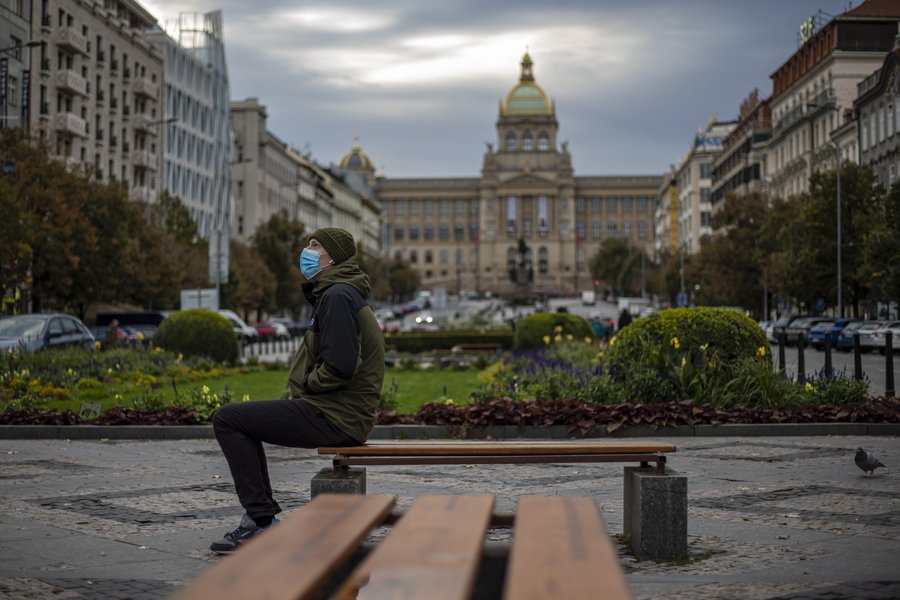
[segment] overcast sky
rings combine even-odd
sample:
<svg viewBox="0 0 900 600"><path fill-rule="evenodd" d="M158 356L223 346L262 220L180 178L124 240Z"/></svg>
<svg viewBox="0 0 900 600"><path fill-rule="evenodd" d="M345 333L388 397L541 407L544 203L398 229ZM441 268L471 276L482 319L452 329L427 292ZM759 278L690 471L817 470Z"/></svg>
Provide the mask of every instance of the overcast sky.
<svg viewBox="0 0 900 600"><path fill-rule="evenodd" d="M338 162L358 134L363 148L387 177L479 176L486 142L496 143L498 104L518 81L519 63L527 46L533 59L535 79L555 102L560 141L568 140L576 175L659 174L685 155L696 133L715 112L720 119L735 119L740 101L756 86L762 98L771 94L771 74L795 51L800 23L821 10L830 16L846 11L848 0L523 0L503 3L478 0L289 1L285 0L155 0L142 2L162 23L176 18L179 12L223 10L228 66L232 99L255 97L268 108L268 128L280 138L325 165Z"/></svg>

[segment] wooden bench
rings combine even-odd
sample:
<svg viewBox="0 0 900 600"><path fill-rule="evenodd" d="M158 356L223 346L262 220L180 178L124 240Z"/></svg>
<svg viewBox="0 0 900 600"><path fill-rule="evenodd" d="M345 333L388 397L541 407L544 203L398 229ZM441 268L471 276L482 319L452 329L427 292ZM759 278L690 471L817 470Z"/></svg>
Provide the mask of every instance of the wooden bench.
<svg viewBox="0 0 900 600"><path fill-rule="evenodd" d="M239 599L293 600L319 598L348 599L402 599L459 600L481 598L572 600L607 598L612 600L633 598L604 523L594 502L584 497L521 497L515 515L495 515L493 496L425 496L416 500L405 514L392 513L393 496L321 495L205 572L175 595L176 600ZM504 545L500 566L484 562L488 527L514 526L512 545ZM372 545L363 543L372 529L385 524L394 525L383 542Z"/></svg>
<svg viewBox="0 0 900 600"><path fill-rule="evenodd" d="M649 441L625 440L512 441L484 442L466 441L393 441L353 447L322 447L317 450L320 455L333 455L332 468L323 468L312 478L311 496L326 493L366 494L366 468L350 468L354 466L383 465L393 466L410 465L528 464L541 463L604 463L613 462L638 463L624 468L624 501L623 506L624 534L630 538L636 554L643 558L675 559L687 555L687 479L667 469L667 454L678 451L674 444ZM655 462L655 470L649 466Z"/></svg>
<svg viewBox="0 0 900 600"><path fill-rule="evenodd" d="M512 441L490 442L445 441L387 442L351 447L320 447L317 452L321 455L333 455L333 468L337 470L357 465L499 464L532 463L545 463L636 462L646 467L651 462L655 463L657 472L661 474L665 473L666 454L677 451L676 445L666 443L635 441L586 440L582 441Z"/></svg>

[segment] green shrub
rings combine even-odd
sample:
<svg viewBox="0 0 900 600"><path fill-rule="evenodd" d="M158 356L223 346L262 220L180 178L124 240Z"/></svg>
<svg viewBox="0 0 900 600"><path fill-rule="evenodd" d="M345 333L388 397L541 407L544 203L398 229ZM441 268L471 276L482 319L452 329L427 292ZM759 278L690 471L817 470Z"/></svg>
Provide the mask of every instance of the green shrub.
<svg viewBox="0 0 900 600"><path fill-rule="evenodd" d="M571 335L573 340L593 339L593 331L589 323L583 318L577 315L566 313L538 313L521 318L517 323L513 339L513 349L520 351L547 346L550 341L559 341L566 340Z"/></svg>
<svg viewBox="0 0 900 600"><path fill-rule="evenodd" d="M192 309L177 312L167 317L161 324L154 337L154 343L168 351L182 354L187 357L198 356L206 357L218 362L235 363L238 356L238 342L232 326L227 319L216 313L205 309Z"/></svg>
<svg viewBox="0 0 900 600"><path fill-rule="evenodd" d="M664 368L672 357L669 350L677 351L680 363L682 358L694 363L699 356L712 357L721 365L731 365L747 359L757 359L770 366L771 360L764 332L753 320L734 310L718 308L694 307L664 310L637 320L622 330L611 344L604 357L604 363L622 368L631 368L640 365Z"/></svg>

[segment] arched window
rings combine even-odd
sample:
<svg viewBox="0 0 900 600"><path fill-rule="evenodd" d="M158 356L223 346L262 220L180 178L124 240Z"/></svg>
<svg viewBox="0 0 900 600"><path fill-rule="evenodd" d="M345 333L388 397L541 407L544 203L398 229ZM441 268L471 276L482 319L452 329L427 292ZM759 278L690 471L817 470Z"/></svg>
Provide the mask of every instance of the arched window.
<svg viewBox="0 0 900 600"><path fill-rule="evenodd" d="M417 251L413 249L410 253L410 263L414 264L418 262L418 258Z"/></svg>
<svg viewBox="0 0 900 600"><path fill-rule="evenodd" d="M425 264L429 264L433 263L433 252L430 250L426 250L425 255Z"/></svg>
<svg viewBox="0 0 900 600"><path fill-rule="evenodd" d="M548 263L549 255L548 251L546 247L539 247L539 272L542 274L546 274L548 271Z"/></svg>
<svg viewBox="0 0 900 600"><path fill-rule="evenodd" d="M444 249L442 250L441 250L439 254L440 260L440 264L447 264L449 259L449 255L448 250Z"/></svg>
<svg viewBox="0 0 900 600"><path fill-rule="evenodd" d="M533 139L530 133L525 133L522 139L522 151L533 151Z"/></svg>
<svg viewBox="0 0 900 600"><path fill-rule="evenodd" d="M549 138L545 132L541 132L538 137L538 151L544 152L549 151Z"/></svg>
<svg viewBox="0 0 900 600"><path fill-rule="evenodd" d="M515 134L509 131L506 136L505 143L505 147L507 151L513 151L517 150L517 140Z"/></svg>

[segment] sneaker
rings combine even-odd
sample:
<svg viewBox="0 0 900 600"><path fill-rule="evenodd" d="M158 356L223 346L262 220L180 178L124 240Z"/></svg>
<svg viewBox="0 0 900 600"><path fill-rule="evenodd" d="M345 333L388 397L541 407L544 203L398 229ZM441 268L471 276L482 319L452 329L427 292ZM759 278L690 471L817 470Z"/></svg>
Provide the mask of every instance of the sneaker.
<svg viewBox="0 0 900 600"><path fill-rule="evenodd" d="M232 552L259 533L278 523L278 519L273 519L272 524L264 528L258 526L249 515L245 513L242 517L238 528L226 534L222 540L211 544L210 549L217 554L227 554Z"/></svg>

